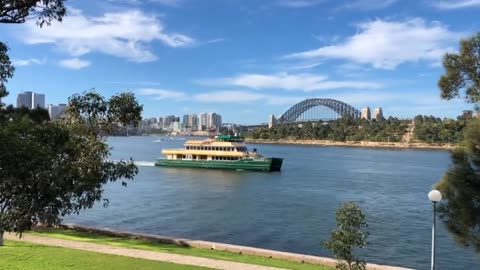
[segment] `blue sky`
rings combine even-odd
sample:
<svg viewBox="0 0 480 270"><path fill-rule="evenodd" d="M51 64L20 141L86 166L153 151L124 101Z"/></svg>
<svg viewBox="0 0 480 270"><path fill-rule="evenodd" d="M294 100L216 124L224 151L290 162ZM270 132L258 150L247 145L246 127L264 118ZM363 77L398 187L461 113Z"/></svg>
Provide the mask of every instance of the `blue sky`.
<svg viewBox="0 0 480 270"><path fill-rule="evenodd" d="M37 28L34 21L21 25L0 25L0 39L11 47L10 55L16 66L15 77L7 83L11 95L4 101L13 104L17 93L30 90L46 94L46 104L65 103L69 95L93 88L106 96L125 91L133 91L144 106L145 117L213 111L223 114L223 121L247 124L265 122L272 113L279 116L294 104L306 98L336 98L359 108L381 106L386 114L404 118L422 114L430 114L442 117L455 117L463 110L473 107L461 100L445 101L440 99L436 81L442 73L441 58L444 53L458 51L458 40L479 31L480 0L435 1L431 0L362 0L342 1L320 0L138 0L73 0L68 2L69 14L62 23L55 22L49 27Z"/></svg>

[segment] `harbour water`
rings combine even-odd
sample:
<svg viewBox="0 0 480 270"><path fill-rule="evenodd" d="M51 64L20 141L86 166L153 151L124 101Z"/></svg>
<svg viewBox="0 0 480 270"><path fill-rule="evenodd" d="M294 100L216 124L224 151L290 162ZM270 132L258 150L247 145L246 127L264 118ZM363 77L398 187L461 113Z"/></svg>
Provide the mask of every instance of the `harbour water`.
<svg viewBox="0 0 480 270"><path fill-rule="evenodd" d="M107 185L105 195L111 202L108 208L97 206L78 215L67 217L65 221L104 227L228 243L323 256L332 256L322 245L335 225L335 212L342 202L355 201L363 208L368 220L370 235L368 248L363 252L363 257L369 262L409 267L417 269L430 269L432 206L427 197L428 193L450 164L449 152L437 150L402 150L286 145L255 145L259 152L267 156L284 157L282 172L272 173L221 171L198 169L160 168L153 166L153 161L160 156L160 149L168 147L183 147L183 138L131 137L115 137L108 140L112 148L112 159L118 160L133 157L139 166L140 174L124 188L119 182ZM480 256L456 243L441 222L437 222L437 269L480 269Z"/></svg>

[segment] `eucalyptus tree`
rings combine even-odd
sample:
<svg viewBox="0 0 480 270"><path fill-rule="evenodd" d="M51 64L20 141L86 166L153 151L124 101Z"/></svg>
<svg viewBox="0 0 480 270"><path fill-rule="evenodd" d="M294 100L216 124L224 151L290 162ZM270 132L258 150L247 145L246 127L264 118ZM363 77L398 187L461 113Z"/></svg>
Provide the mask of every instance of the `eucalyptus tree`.
<svg viewBox="0 0 480 270"><path fill-rule="evenodd" d="M439 208L440 215L450 231L461 244L468 246L473 245L480 253L480 119L470 119L463 133L464 140L460 147L451 153L452 164L436 187L442 192L444 199ZM450 99L457 97L462 97L469 103L474 104L478 112L480 101L480 32L470 38L462 40L460 44L460 49L458 53L447 53L442 60L445 71L438 83L441 93L441 98Z"/></svg>
<svg viewBox="0 0 480 270"><path fill-rule="evenodd" d="M367 239L369 234L367 231L368 226L365 215L359 206L352 202L342 204L336 213L337 228L332 231L330 239L324 244L334 255L339 261L336 267L337 269L346 270L366 270L366 262L354 255L354 250L358 248L365 248L368 244Z"/></svg>
<svg viewBox="0 0 480 270"><path fill-rule="evenodd" d="M133 160L109 161L110 149L105 140L115 124L137 124L141 119L142 106L138 104L132 93L124 93L114 96L108 100L93 90L70 98L66 111L59 121L49 122L28 115L1 123L0 128L0 245L4 231L21 233L38 223L53 225L59 223L65 215L78 214L82 210L90 208L97 202L103 202L104 207L108 205L108 199L103 197L104 185L110 182L122 181L123 186L138 173L138 168L134 165Z"/></svg>

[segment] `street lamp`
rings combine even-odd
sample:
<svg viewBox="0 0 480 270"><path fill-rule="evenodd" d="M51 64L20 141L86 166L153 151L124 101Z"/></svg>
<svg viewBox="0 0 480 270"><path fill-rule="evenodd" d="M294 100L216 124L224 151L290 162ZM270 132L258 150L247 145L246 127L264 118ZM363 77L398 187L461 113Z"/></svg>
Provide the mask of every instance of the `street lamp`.
<svg viewBox="0 0 480 270"><path fill-rule="evenodd" d="M433 190L428 193L429 200L433 202L433 216L432 235L432 241L431 266L431 270L435 270L435 244L436 240L435 237L436 217L436 203L442 200L442 194L437 190Z"/></svg>

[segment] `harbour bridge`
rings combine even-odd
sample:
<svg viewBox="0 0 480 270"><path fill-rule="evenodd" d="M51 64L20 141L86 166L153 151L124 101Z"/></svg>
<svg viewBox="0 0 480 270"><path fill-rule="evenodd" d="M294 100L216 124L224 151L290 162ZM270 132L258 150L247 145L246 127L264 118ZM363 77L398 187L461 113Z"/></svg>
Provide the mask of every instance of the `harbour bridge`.
<svg viewBox="0 0 480 270"><path fill-rule="evenodd" d="M361 118L361 113L359 110L348 104L338 100L326 98L310 98L302 101L296 104L289 109L277 119L276 118L274 124L300 123L321 121L329 121L338 119L346 115L349 115L354 118ZM255 125L249 125L243 127L248 130L252 130L258 128L270 126L266 123Z"/></svg>
<svg viewBox="0 0 480 270"><path fill-rule="evenodd" d="M349 114L352 118L360 118L361 114L359 110L348 104L334 99L322 98L310 98L312 99L307 99L296 104L279 117L275 122L279 124L302 122L323 120L324 121L335 120Z"/></svg>

